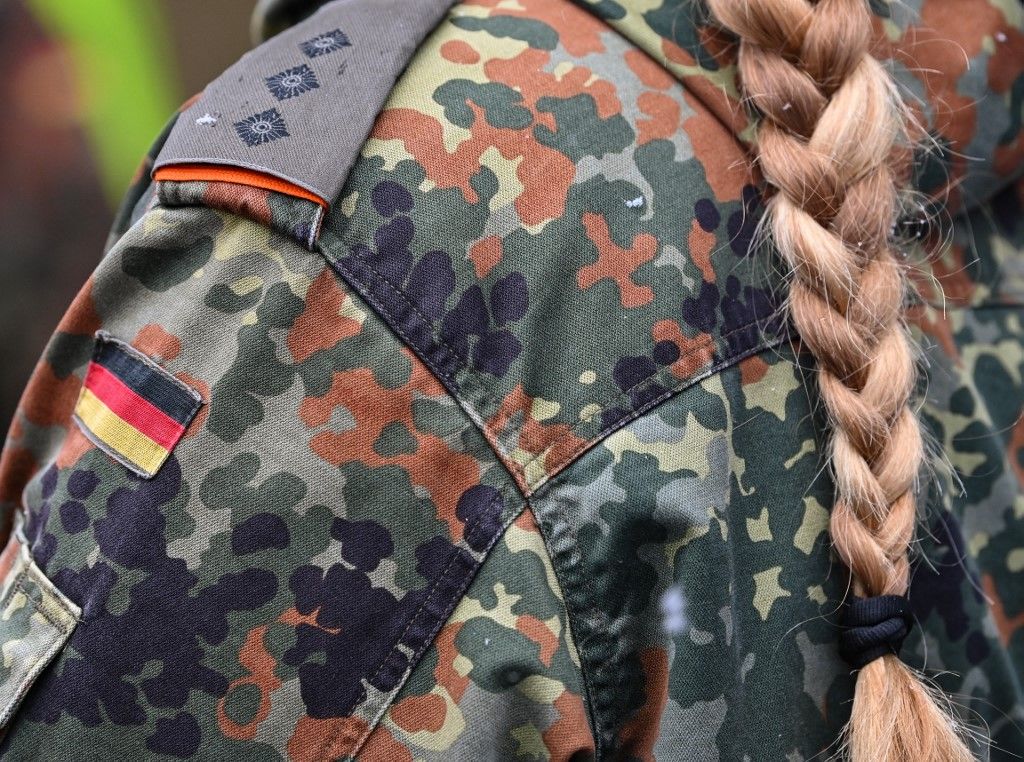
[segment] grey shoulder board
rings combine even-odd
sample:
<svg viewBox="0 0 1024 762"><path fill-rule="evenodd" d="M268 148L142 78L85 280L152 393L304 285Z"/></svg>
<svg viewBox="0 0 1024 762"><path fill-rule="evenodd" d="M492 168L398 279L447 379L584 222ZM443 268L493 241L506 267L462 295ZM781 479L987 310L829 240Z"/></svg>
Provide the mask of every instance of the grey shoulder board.
<svg viewBox="0 0 1024 762"><path fill-rule="evenodd" d="M154 165L154 171L166 166L186 164L228 165L267 173L303 188L331 204L336 198L393 85L426 35L439 23L454 0L334 0L302 22L249 52L208 86L200 96L182 112Z"/></svg>

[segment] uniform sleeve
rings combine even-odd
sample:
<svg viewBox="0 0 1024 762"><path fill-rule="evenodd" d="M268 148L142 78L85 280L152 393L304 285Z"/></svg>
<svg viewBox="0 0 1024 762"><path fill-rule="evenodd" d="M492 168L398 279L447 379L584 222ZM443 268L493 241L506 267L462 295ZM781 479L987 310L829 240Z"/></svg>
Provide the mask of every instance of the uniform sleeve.
<svg viewBox="0 0 1024 762"><path fill-rule="evenodd" d="M320 234L329 210L344 220L339 190L394 79L447 4L439 2L394 11L409 17L382 35L364 34L380 5L337 2L259 49L184 107L154 159L153 183L144 176L126 201L107 253L61 322L30 381L4 450L0 486L6 521L12 524L6 593L31 574L33 614L0 622L0 640L21 655L0 696L0 723L7 722L2 751L17 759L38 756L341 758L360 748L449 616L490 550L524 507L523 495L472 418L366 297L347 284ZM324 145L321 125L346 138ZM365 229L352 233L368 245L382 241Z"/></svg>
<svg viewBox="0 0 1024 762"><path fill-rule="evenodd" d="M3 487L9 515L18 515L34 576L46 579L71 605L73 630L50 648L5 631L28 650L26 658L51 662L8 725L4 748L15 758L82 752L138 757L154 754L233 756L253 745L297 758L339 757L358 747L460 597L487 550L524 504L475 426L430 373L343 283L325 258L284 234L305 211L284 198L246 190L236 208L270 210L269 225L209 206L234 190L193 184L160 190L159 202L121 236L70 308L30 381L4 452Z"/></svg>
<svg viewBox="0 0 1024 762"><path fill-rule="evenodd" d="M587 713L584 679L564 599L541 534L531 513L525 512L510 526L489 556L466 593L358 756L360 760L525 759L559 762L592 758L595 748Z"/></svg>

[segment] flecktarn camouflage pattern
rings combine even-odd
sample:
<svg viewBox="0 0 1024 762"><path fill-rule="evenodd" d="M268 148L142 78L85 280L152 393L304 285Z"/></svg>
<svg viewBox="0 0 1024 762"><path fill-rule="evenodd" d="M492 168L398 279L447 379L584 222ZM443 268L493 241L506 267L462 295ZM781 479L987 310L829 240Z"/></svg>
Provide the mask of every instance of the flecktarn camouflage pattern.
<svg viewBox="0 0 1024 762"><path fill-rule="evenodd" d="M3 582L0 586L0 626L3 636L0 652L2 663L0 667L0 723L6 725L32 683L54 655L63 647L80 619L81 609L63 595L33 561L19 521L0 557L0 569L3 573Z"/></svg>
<svg viewBox="0 0 1024 762"><path fill-rule="evenodd" d="M243 59L245 99L218 103L225 81L190 103L148 160L156 175L131 192L103 260L63 320L32 377L3 454L0 489L7 525L24 516L4 561L39 587L0 620L0 700L24 699L6 726L0 752L7 759L808 760L833 754L852 699L853 676L837 654L838 614L849 583L826 534L831 497L812 367L786 331L778 266L755 236L763 200L746 152L757 131L738 103L732 45L691 0L475 0L425 3L399 6L438 16L412 44L395 21L396 54L336 1ZM1024 356L1023 7L1013 0L875 2L877 44L932 139L916 187L949 223L906 241L920 292L911 315L924 349L923 414L937 453L923 493L911 597L917 623L903 656L929 673L992 743L977 754L1003 760L1024 754ZM88 377L107 340L120 342L134 369L200 397L189 418L128 369L104 387ZM381 53L399 77L360 105L338 96ZM344 118L359 144L317 142L300 129L305 113ZM89 428L89 421L146 450L148 437L168 453L150 472ZM94 417L76 423L75 406L95 386Z"/></svg>

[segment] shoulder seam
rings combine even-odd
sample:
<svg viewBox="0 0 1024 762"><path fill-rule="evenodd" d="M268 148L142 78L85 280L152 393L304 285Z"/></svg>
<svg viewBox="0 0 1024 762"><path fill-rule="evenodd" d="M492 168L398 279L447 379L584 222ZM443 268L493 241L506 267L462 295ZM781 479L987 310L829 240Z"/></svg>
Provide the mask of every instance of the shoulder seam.
<svg viewBox="0 0 1024 762"><path fill-rule="evenodd" d="M653 376L641 380L605 401L601 407L524 463L513 460L505 443L475 408L464 403L456 376L463 374L473 379L481 392L473 401L487 412L495 405L496 397L480 372L460 357L441 335L436 323L425 316L408 295L372 266L364 256L354 253L346 257L333 257L321 244L319 249L327 262L378 311L382 318L424 362L432 370L478 426L502 462L511 473L526 496L534 495L587 451L614 432L676 394L748 357L784 342L787 334L771 324L778 316L777 312L748 321L717 337L715 348L719 348L733 337L755 331L758 339L734 352L728 352L715 363L677 382L658 395L605 426L583 446L575 449L560 463L535 480L529 478L528 469L574 435L579 429L633 394L654 387L673 375L668 367ZM376 291L385 286L404 306L413 331L424 330L429 333L429 346L420 346L410 335L410 331L397 324L382 307ZM695 356L706 347L702 345L680 355L680 359ZM371 279L383 284L380 288L373 285ZM361 274L353 266L353 261L358 264Z"/></svg>
<svg viewBox="0 0 1024 762"><path fill-rule="evenodd" d="M401 653L399 647L413 626L425 613L428 618L433 617L428 635L422 639L420 645L408 660L410 664L418 665L422 656L434 643L439 632L463 598L473 580L497 543L505 534L509 527L528 506L527 501L519 496L517 508L504 513L500 528L489 540L487 545L479 553L479 559L458 551L466 542L465 538L490 514L483 510L473 523L465 528L464 537L447 563L444 571L437 579L420 606L409 620L392 649L371 677L366 680L371 684L379 676L395 653ZM351 758L355 758L397 696L401 686L412 673L411 668L389 698L381 706L355 741L350 753ZM439 610L428 605L459 562L466 567L458 583L447 598L445 606ZM491 509L510 496L505 494L509 489L505 487L497 492L491 503ZM325 755L333 740L329 736L318 751L318 756ZM346 711L346 716L352 716L360 702L358 701Z"/></svg>

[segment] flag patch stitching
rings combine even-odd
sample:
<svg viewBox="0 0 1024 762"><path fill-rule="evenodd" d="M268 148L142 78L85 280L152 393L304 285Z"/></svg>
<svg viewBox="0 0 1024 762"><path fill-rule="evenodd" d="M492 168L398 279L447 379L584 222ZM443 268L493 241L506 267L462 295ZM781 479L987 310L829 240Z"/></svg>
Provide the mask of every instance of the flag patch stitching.
<svg viewBox="0 0 1024 762"><path fill-rule="evenodd" d="M176 378L146 355L103 332L96 334L96 344L72 418L94 444L130 470L143 478L152 478L160 469L203 403L200 394Z"/></svg>

